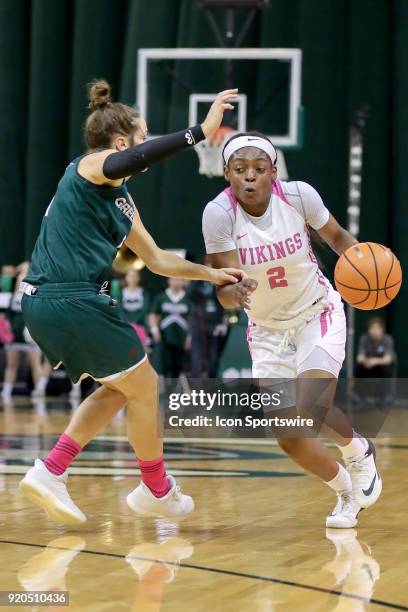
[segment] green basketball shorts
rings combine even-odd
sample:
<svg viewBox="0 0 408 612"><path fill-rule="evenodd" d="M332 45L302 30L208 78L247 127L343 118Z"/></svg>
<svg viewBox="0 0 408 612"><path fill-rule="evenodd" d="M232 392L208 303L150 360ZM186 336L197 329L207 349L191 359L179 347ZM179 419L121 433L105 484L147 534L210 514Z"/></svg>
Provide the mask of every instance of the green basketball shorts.
<svg viewBox="0 0 408 612"><path fill-rule="evenodd" d="M103 381L118 378L134 368L146 359L146 354L137 334L131 325L122 320L119 305L108 295L99 293L99 285L88 283L48 283L35 287L23 282L22 287L25 294L22 301L22 309L26 325L33 339L39 346L54 368L63 363L71 379L75 382L89 375L96 380Z"/></svg>

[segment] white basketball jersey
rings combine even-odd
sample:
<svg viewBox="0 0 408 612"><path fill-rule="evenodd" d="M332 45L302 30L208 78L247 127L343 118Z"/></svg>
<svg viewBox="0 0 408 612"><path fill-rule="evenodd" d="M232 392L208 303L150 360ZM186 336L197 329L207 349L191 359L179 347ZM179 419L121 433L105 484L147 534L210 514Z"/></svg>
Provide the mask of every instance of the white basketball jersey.
<svg viewBox="0 0 408 612"><path fill-rule="evenodd" d="M311 246L308 225L318 230L328 222L329 214L318 193L309 185L299 182L287 183L275 180L273 186L273 192L266 212L260 217L249 216L240 205L229 187L206 206L203 217L203 232L208 253L218 253L236 249L241 267L250 277L257 280L258 286L251 296L251 309L247 313L252 322L274 329L288 329L307 319L314 311L318 312L325 309L330 301L336 301L340 298L320 270Z"/></svg>

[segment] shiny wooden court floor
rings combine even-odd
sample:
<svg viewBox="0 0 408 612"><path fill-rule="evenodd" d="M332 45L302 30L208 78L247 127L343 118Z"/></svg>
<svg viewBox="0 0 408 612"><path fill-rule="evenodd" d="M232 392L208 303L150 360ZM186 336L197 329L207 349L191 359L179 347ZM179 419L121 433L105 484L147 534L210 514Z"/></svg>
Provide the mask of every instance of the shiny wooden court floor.
<svg viewBox="0 0 408 612"><path fill-rule="evenodd" d="M69 483L71 495L88 517L87 525L77 531L53 524L18 493L18 481L36 456L44 456L69 419L69 410L58 403L17 404L0 411L0 502L0 590L67 590L70 594L70 607L52 608L26 607L22 610L62 609L90 611L193 612L198 611L295 612L408 610L407 466L408 440L379 438L377 442L378 458L384 481L384 493L377 505L361 514L358 530L325 530L324 519L333 506L333 494L316 479L305 475L283 454L273 441L193 440L172 440L166 444L167 465L184 489L195 497L196 510L193 516L178 526L162 520L142 519L133 516L125 503L125 496L137 483L134 456L125 439L125 418L117 417L96 441L87 447L73 467ZM408 419L408 413L401 412L401 419Z"/></svg>

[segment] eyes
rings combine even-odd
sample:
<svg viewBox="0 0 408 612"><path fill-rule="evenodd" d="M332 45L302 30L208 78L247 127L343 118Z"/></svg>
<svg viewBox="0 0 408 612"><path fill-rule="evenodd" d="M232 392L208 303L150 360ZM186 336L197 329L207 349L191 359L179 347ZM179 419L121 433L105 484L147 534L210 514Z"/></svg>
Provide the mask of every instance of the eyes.
<svg viewBox="0 0 408 612"><path fill-rule="evenodd" d="M246 168L243 166L234 166L233 169L236 174L241 174L245 173ZM266 166L260 165L256 167L255 170L258 174L264 174L267 170Z"/></svg>

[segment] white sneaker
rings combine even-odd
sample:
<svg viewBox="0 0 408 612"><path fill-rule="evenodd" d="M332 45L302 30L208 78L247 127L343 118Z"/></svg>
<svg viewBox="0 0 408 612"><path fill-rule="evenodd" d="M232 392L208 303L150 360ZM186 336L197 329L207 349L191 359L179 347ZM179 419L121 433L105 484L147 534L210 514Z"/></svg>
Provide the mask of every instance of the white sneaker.
<svg viewBox="0 0 408 612"><path fill-rule="evenodd" d="M358 521L357 516L361 509L361 507L354 498L352 492L337 493L338 501L331 515L326 517L326 527L348 529L356 526Z"/></svg>
<svg viewBox="0 0 408 612"><path fill-rule="evenodd" d="M68 493L66 486L68 475L67 471L60 475L55 475L48 471L45 465L40 459L35 459L35 465L27 473L19 485L20 490L30 501L44 509L50 518L66 524L76 525L85 523L86 517L73 502Z"/></svg>
<svg viewBox="0 0 408 612"><path fill-rule="evenodd" d="M167 477L171 486L170 491L163 497L157 498L142 481L139 486L127 496L127 504L136 514L147 516L159 516L176 519L181 519L192 513L194 509L194 501L190 496L182 494L180 487L176 484L176 480L170 474Z"/></svg>
<svg viewBox="0 0 408 612"><path fill-rule="evenodd" d="M375 447L371 441L367 439L368 445L368 449L364 454L356 458L345 460L346 468L350 475L353 485L353 495L356 501L362 508L366 508L374 504L380 496L382 489L382 480L377 470L375 461L376 457Z"/></svg>

